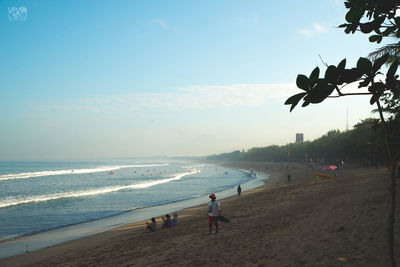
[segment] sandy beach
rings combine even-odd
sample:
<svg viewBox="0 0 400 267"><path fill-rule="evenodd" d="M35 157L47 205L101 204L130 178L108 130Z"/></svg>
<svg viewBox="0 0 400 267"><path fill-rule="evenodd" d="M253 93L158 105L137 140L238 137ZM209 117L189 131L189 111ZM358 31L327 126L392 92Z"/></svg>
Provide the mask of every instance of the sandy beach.
<svg viewBox="0 0 400 267"><path fill-rule="evenodd" d="M314 170L306 165L299 164L259 163L242 162L238 163L223 164L230 167L259 170L271 175L263 187L243 192L240 197L236 196L221 200L222 214L230 219L229 223L220 223L220 233L208 235L207 214L206 204L179 211L179 225L170 229L165 229L152 233L145 233L145 221L131 224L103 233L71 241L52 247L0 260L0 266L190 266L204 266L210 264L217 266L391 266L388 239L388 217L390 205L390 173L384 168L377 169L354 166L345 166L336 172L339 176L333 179L321 178L317 181L313 175ZM399 261L399 224L396 228L396 254ZM287 182L287 173L291 173L291 184ZM161 224L160 217L156 221Z"/></svg>

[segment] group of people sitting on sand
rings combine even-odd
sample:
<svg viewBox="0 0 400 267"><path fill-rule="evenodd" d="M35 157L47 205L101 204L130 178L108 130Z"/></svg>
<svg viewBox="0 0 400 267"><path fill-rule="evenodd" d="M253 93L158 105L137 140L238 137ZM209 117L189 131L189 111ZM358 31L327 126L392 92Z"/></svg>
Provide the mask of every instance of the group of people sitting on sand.
<svg viewBox="0 0 400 267"><path fill-rule="evenodd" d="M221 208L220 203L216 200L216 196L214 193L209 196L210 200L208 204L208 209L207 214L208 218L209 234L213 233L212 232L213 225L215 225L215 233L218 233L219 228L218 225L218 221L227 222L231 221L229 219L221 215ZM172 220L169 214L162 216L162 224L161 229L174 227L178 225L178 214L174 212ZM146 222L147 226L146 228L146 232L153 232L157 231L157 226L156 219L153 217L150 222ZM240 184L237 189L239 197L242 190Z"/></svg>
<svg viewBox="0 0 400 267"><path fill-rule="evenodd" d="M171 217L168 213L164 216L166 217L162 216L162 222L161 229L168 228L179 225L178 224L178 214L174 212L172 220ZM155 217L151 218L151 222L146 222L147 226L146 228L146 232L153 232L157 231L157 225Z"/></svg>

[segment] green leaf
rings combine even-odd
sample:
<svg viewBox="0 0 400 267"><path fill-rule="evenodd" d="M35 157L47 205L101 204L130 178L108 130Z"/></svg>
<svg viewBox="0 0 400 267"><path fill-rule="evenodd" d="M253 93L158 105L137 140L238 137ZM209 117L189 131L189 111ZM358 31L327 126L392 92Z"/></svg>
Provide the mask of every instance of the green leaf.
<svg viewBox="0 0 400 267"><path fill-rule="evenodd" d="M357 67L362 73L366 74L370 72L372 67L372 63L369 59L361 57L360 57L357 63Z"/></svg>
<svg viewBox="0 0 400 267"><path fill-rule="evenodd" d="M319 80L315 87L311 89L307 96L303 99L306 101L312 103L319 103L326 99L333 91L335 87L332 85L328 84L328 82L324 79L319 79Z"/></svg>
<svg viewBox="0 0 400 267"><path fill-rule="evenodd" d="M340 80L339 78L340 83L351 83L356 81L363 75L357 68L353 68L351 69L347 69L343 70L340 74Z"/></svg>
<svg viewBox="0 0 400 267"><path fill-rule="evenodd" d="M373 94L370 100L370 103L371 105L375 103L381 96L385 90L386 89L386 85L385 84L381 82L379 82L372 84L367 90Z"/></svg>
<svg viewBox="0 0 400 267"><path fill-rule="evenodd" d="M302 107L305 107L309 105L311 103L307 101L304 101L302 105Z"/></svg>
<svg viewBox="0 0 400 267"><path fill-rule="evenodd" d="M297 76L296 83L297 87L303 90L308 91L309 91L310 85L308 77L304 75L300 74Z"/></svg>
<svg viewBox="0 0 400 267"><path fill-rule="evenodd" d="M398 28L399 26L400 28L400 17L398 16L394 18L395 22Z"/></svg>
<svg viewBox="0 0 400 267"><path fill-rule="evenodd" d="M385 21L386 17L387 16L384 15L380 16L374 19L376 20L372 21L373 26L374 24L374 29L379 29L384 21Z"/></svg>
<svg viewBox="0 0 400 267"><path fill-rule="evenodd" d="M372 35L369 37L369 41L372 42L377 42L379 44L382 40L382 36L380 35Z"/></svg>
<svg viewBox="0 0 400 267"><path fill-rule="evenodd" d="M345 18L347 22L348 21L349 22L353 22L354 18L354 14L353 9L350 9L346 14Z"/></svg>
<svg viewBox="0 0 400 267"><path fill-rule="evenodd" d="M366 34L367 34L373 31L374 30L374 26L373 22L368 22L370 23L362 23L360 24L360 28L361 32L365 33Z"/></svg>
<svg viewBox="0 0 400 267"><path fill-rule="evenodd" d="M307 93L303 92L305 93L300 93L292 96L286 100L284 104L287 105L291 105L290 112L295 108L298 103Z"/></svg>
<svg viewBox="0 0 400 267"><path fill-rule="evenodd" d="M297 104L301 99L301 98L307 94L306 92L302 93L299 93L290 97L286 100L284 104L286 105L290 105L295 103Z"/></svg>
<svg viewBox="0 0 400 267"><path fill-rule="evenodd" d="M366 78L359 83L358 88L366 87L367 86L373 81L374 77L374 75L368 75Z"/></svg>
<svg viewBox="0 0 400 267"><path fill-rule="evenodd" d="M346 63L346 58L344 59L338 64L337 69L342 71L343 70L345 69Z"/></svg>
<svg viewBox="0 0 400 267"><path fill-rule="evenodd" d="M382 65L386 63L389 58L389 54L386 54L384 55L376 60L375 60L372 68L372 72L374 73L378 71L381 67Z"/></svg>
<svg viewBox="0 0 400 267"><path fill-rule="evenodd" d="M385 84L381 82L379 82L372 84L368 89L368 91L372 93L373 94L379 95L379 96L384 92L385 88Z"/></svg>
<svg viewBox="0 0 400 267"><path fill-rule="evenodd" d="M377 38L380 36L378 35L372 35L369 37L369 41L372 42L376 42Z"/></svg>
<svg viewBox="0 0 400 267"><path fill-rule="evenodd" d="M330 65L327 69L325 73L325 78L327 82L334 84L336 84L337 81L339 76L339 72L335 65Z"/></svg>
<svg viewBox="0 0 400 267"><path fill-rule="evenodd" d="M370 82L370 81L366 79L364 80L363 81L359 83L358 88L360 88L368 86L368 85Z"/></svg>
<svg viewBox="0 0 400 267"><path fill-rule="evenodd" d="M347 13L345 17L346 21L353 23L359 21L362 16L364 12L362 9L352 7Z"/></svg>
<svg viewBox="0 0 400 267"><path fill-rule="evenodd" d="M379 35L383 34L382 33L380 29L382 24L386 17L387 16L381 16L379 17L378 17L374 20L371 22L374 32L378 34Z"/></svg>
<svg viewBox="0 0 400 267"><path fill-rule="evenodd" d="M320 70L319 67L316 67L312 72L310 75L309 80L311 88L313 86L314 86L317 81L319 77Z"/></svg>
<svg viewBox="0 0 400 267"><path fill-rule="evenodd" d="M352 23L354 24L350 24L352 25L350 26L352 34L354 34L356 32L358 24L356 23Z"/></svg>
<svg viewBox="0 0 400 267"><path fill-rule="evenodd" d="M398 66L399 63L397 59L391 64L391 65L388 70L386 76L386 80L394 80L394 77L396 73Z"/></svg>
<svg viewBox="0 0 400 267"><path fill-rule="evenodd" d="M400 88L398 83L396 84L398 85L391 88L391 92L393 93L394 97L395 98L399 98L400 96Z"/></svg>

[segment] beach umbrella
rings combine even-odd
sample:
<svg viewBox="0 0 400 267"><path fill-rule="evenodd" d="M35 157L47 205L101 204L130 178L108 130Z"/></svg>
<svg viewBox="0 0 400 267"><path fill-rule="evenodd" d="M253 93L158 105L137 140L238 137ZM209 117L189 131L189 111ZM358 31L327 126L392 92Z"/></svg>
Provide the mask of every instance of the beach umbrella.
<svg viewBox="0 0 400 267"><path fill-rule="evenodd" d="M333 170L337 169L337 166L331 165L329 165L325 167L321 170Z"/></svg>

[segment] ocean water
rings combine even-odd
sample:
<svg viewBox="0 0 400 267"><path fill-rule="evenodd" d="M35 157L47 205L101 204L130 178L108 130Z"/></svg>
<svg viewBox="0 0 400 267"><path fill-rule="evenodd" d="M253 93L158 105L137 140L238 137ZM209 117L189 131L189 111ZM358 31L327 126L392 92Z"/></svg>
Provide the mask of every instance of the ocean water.
<svg viewBox="0 0 400 267"><path fill-rule="evenodd" d="M84 162L36 162L0 161L0 241L20 236L42 232L62 227L114 216L128 212L134 213L138 209L182 201L208 195L212 193L234 188L238 185L255 179L243 171L235 170L213 165L179 161L164 162L134 161Z"/></svg>

